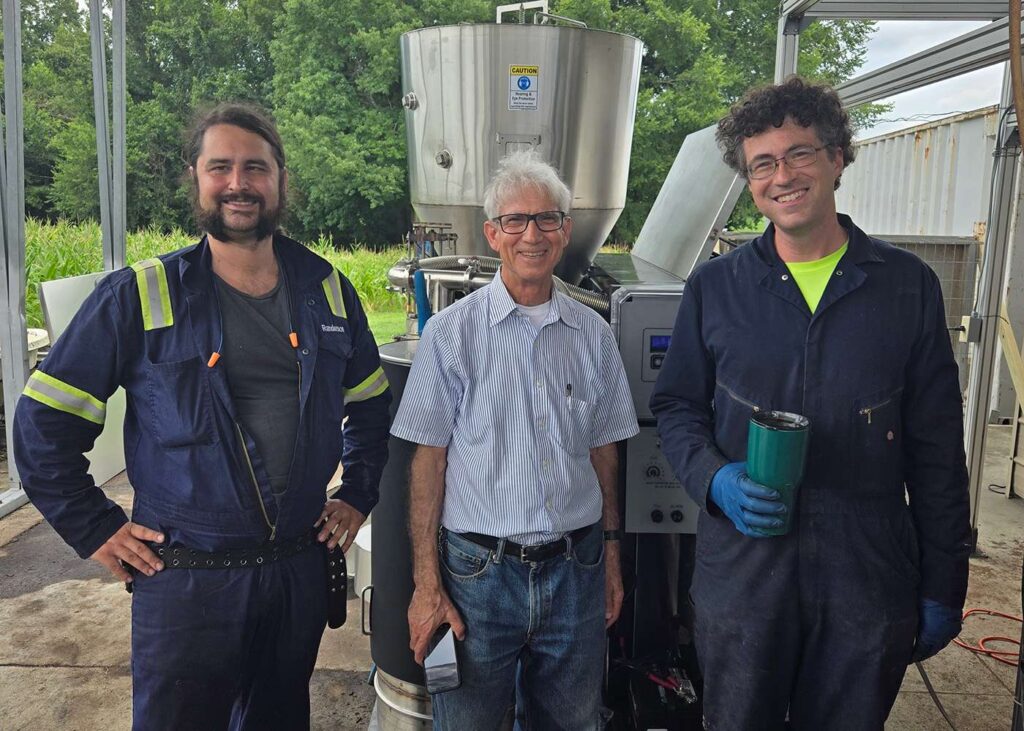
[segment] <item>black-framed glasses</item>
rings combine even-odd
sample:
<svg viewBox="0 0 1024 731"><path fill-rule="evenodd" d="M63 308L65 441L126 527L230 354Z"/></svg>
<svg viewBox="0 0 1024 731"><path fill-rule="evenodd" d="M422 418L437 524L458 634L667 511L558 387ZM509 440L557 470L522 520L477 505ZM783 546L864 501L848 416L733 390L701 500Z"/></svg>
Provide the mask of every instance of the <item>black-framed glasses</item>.
<svg viewBox="0 0 1024 731"><path fill-rule="evenodd" d="M562 228L566 215L563 211L554 210L541 212L533 214L519 213L511 213L495 217L491 220L498 225L505 234L516 234L525 232L529 225L530 221L534 221L539 230L545 232L557 231Z"/></svg>
<svg viewBox="0 0 1024 731"><path fill-rule="evenodd" d="M816 160L818 151L825 150L827 146L814 147L810 146L799 146L791 149L784 156L777 158L758 158L746 167L748 179L766 179L775 174L781 161L784 161L789 168L800 168L812 165Z"/></svg>

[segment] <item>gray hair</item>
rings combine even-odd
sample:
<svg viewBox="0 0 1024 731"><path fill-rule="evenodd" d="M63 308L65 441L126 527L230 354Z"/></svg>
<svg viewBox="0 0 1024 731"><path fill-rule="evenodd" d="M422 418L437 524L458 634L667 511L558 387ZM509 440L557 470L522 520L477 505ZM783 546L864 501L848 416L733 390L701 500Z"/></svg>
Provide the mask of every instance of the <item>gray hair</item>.
<svg viewBox="0 0 1024 731"><path fill-rule="evenodd" d="M498 170L485 190L484 209L488 218L493 218L497 216L502 205L518 194L530 188L547 195L563 212L568 213L571 205L571 193L568 187L560 178L557 171L534 150L514 152L499 161Z"/></svg>

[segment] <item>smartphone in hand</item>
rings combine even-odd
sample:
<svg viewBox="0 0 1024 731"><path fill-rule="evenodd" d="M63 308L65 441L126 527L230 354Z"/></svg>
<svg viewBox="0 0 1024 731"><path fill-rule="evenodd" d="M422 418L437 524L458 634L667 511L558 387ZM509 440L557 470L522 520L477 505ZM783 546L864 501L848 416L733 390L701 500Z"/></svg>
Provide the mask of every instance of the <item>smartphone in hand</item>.
<svg viewBox="0 0 1024 731"><path fill-rule="evenodd" d="M428 653L424 662L426 686L429 693L440 693L456 689L460 686L461 680L458 665L454 632L449 624L442 624L435 632L428 647Z"/></svg>

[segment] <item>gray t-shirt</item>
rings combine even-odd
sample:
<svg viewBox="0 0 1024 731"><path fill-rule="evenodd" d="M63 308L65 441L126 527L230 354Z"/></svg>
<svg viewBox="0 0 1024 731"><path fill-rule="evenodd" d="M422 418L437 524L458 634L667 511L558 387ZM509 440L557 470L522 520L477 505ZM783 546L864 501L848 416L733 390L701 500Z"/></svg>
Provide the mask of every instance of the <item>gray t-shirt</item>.
<svg viewBox="0 0 1024 731"><path fill-rule="evenodd" d="M299 410L299 372L296 355L289 341L290 321L288 292L283 277L272 291L260 297L251 297L235 289L215 275L215 284L221 312L224 336L220 364L225 370L234 405L241 425L252 436L263 459L274 493L282 493L286 488L298 426Z"/></svg>

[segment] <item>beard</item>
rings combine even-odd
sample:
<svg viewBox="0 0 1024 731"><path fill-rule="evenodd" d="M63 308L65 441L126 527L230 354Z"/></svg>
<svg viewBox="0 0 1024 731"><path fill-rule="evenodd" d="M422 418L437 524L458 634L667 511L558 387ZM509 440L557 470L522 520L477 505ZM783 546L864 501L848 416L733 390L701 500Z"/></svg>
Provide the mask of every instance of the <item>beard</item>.
<svg viewBox="0 0 1024 731"><path fill-rule="evenodd" d="M237 193L219 196L213 208L204 208L197 194L193 196L193 212L197 225L211 236L220 241L235 243L257 243L273 235L277 230L284 213L284 191L280 191L278 206L269 210L262 196L251 193ZM230 226L222 211L222 204L229 202L258 203L258 214L255 220L243 227Z"/></svg>

